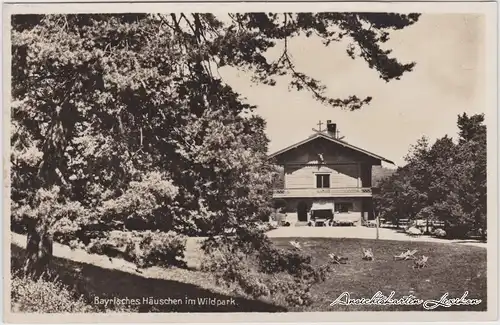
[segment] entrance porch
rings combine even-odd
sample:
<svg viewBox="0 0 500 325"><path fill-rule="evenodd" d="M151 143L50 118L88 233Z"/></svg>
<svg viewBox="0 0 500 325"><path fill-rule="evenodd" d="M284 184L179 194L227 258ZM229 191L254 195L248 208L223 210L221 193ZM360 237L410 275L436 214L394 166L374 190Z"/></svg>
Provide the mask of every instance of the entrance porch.
<svg viewBox="0 0 500 325"><path fill-rule="evenodd" d="M363 198L353 197L349 198L343 197L335 197L333 198L293 198L281 199L282 212L286 215L286 220L292 225L307 225L311 220L311 208L315 205L328 202L333 206L334 214L334 220L352 222L356 225L361 225L362 220L374 220L372 198Z"/></svg>

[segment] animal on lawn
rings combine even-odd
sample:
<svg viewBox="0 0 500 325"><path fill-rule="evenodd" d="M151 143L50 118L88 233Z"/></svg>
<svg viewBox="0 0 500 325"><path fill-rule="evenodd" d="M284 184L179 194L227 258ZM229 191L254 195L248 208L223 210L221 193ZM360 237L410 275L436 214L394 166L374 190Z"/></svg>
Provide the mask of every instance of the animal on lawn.
<svg viewBox="0 0 500 325"><path fill-rule="evenodd" d="M362 259L368 261L372 261L374 260L374 256L373 252L371 248L367 249L364 249L363 247L363 255Z"/></svg>
<svg viewBox="0 0 500 325"><path fill-rule="evenodd" d="M406 252L402 252L401 254L394 256L394 260L408 260L410 259L415 260L416 258L414 254L418 251L416 250L407 250Z"/></svg>
<svg viewBox="0 0 500 325"><path fill-rule="evenodd" d="M342 257L332 253L330 253L329 256L333 264L346 264L348 259L347 257Z"/></svg>
<svg viewBox="0 0 500 325"><path fill-rule="evenodd" d="M415 260L413 268L419 269L429 266L427 265L428 257L423 255L422 255L420 259Z"/></svg>
<svg viewBox="0 0 500 325"><path fill-rule="evenodd" d="M295 249L299 250L303 249L302 248L299 242L295 241L290 241L290 243Z"/></svg>

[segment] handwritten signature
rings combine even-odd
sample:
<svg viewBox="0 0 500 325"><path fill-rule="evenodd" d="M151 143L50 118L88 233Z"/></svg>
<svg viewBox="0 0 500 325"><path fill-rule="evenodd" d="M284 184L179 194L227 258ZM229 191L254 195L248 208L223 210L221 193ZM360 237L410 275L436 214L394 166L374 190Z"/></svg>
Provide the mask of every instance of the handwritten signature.
<svg viewBox="0 0 500 325"><path fill-rule="evenodd" d="M467 306L478 305L482 302L482 299L467 299L469 292L466 290L460 298L449 298L449 293L445 293L438 299L430 299L426 300L420 299L411 294L396 298L395 297L395 293L393 290L387 297L379 291L369 298L351 298L350 292L344 292L331 303L330 306L339 305L347 306L350 305L377 305L381 306L400 305L407 305L409 306L422 305L425 310L433 310L439 307L443 307L448 308L452 306L469 305Z"/></svg>

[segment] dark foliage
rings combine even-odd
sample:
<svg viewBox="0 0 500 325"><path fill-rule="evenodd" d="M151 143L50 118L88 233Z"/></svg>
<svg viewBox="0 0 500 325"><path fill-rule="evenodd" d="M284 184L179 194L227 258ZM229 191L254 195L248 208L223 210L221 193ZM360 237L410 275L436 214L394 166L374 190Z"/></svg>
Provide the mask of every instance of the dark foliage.
<svg viewBox="0 0 500 325"><path fill-rule="evenodd" d="M426 139L419 140L407 157L408 164L400 168L391 176L381 181L381 193L376 199L377 208L383 217L397 223L397 219L423 219L444 222L444 230L447 237L458 238L464 238L472 236L479 236L485 239L487 226L486 217L486 129L483 115L468 116L464 114L458 117L459 138L457 143L447 136L437 140L432 146Z"/></svg>

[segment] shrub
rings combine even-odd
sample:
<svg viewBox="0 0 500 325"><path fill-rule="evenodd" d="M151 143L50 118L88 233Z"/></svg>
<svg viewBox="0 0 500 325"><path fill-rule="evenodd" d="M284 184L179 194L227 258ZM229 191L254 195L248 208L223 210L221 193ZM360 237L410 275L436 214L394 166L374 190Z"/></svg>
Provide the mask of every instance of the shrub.
<svg viewBox="0 0 500 325"><path fill-rule="evenodd" d="M13 312L34 313L81 313L96 312L95 308L86 302L82 294L79 296L71 291L64 285L57 281L48 281L41 277L36 280L26 276L20 276L13 273L11 284L11 307Z"/></svg>
<svg viewBox="0 0 500 325"><path fill-rule="evenodd" d="M215 252L203 260L201 269L206 272L209 272L214 274L217 280L217 284L231 287L234 283L237 287L236 290L241 289L243 294L256 298L269 295L269 291L266 285L262 282L262 278L258 276L250 257L241 252L230 252L229 250L223 251L222 249L215 253Z"/></svg>
<svg viewBox="0 0 500 325"><path fill-rule="evenodd" d="M445 225L446 237L452 239L460 239L469 238L471 234L471 230L469 225L465 224L461 224L455 223L454 224L447 222Z"/></svg>
<svg viewBox="0 0 500 325"><path fill-rule="evenodd" d="M440 228L438 228L433 231L433 235L437 237L446 237L446 231Z"/></svg>
<svg viewBox="0 0 500 325"><path fill-rule="evenodd" d="M32 313L85 313L108 312L138 312L138 306L130 305L113 304L109 305L96 305L92 303L89 293L71 290L70 287L64 284L56 278L46 274L35 279L31 277L24 275L19 271L13 273L11 284L11 308L12 312Z"/></svg>
<svg viewBox="0 0 500 325"><path fill-rule="evenodd" d="M162 266L185 266L185 262L183 261L186 244L186 237L185 237L174 232L132 231L125 232L121 231L112 231L107 238L94 239L89 246L89 252L110 255L120 254L126 260L134 263L139 267Z"/></svg>
<svg viewBox="0 0 500 325"><path fill-rule="evenodd" d="M233 239L233 245L231 246L220 243L213 245L214 249L205 248L209 253L202 262L202 270L214 274L219 285L224 285L228 287L234 287L237 292L247 295L255 299L259 298L271 301L286 306L301 306L310 304L312 300L310 289L312 285L325 280L329 265L317 266L312 263L312 256L302 251L294 251L275 248L270 240L264 236L255 236L259 241L253 246L248 243L252 241L246 241L234 244L237 239Z"/></svg>
<svg viewBox="0 0 500 325"><path fill-rule="evenodd" d="M292 251L281 249L270 248L262 251L261 254L262 259L260 265L261 271L265 273L273 273L284 272L286 271L297 276L304 266L311 263L312 257L308 255L301 251Z"/></svg>

